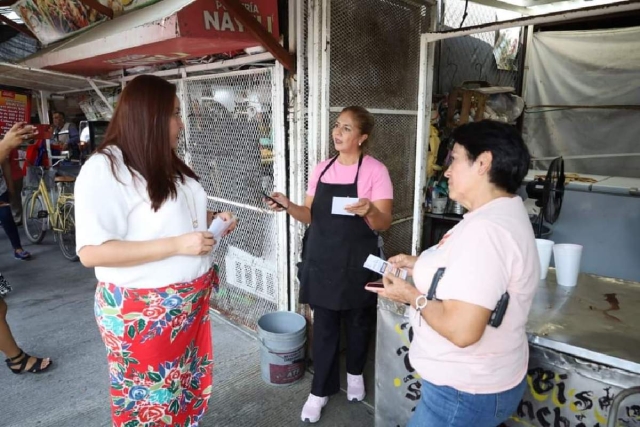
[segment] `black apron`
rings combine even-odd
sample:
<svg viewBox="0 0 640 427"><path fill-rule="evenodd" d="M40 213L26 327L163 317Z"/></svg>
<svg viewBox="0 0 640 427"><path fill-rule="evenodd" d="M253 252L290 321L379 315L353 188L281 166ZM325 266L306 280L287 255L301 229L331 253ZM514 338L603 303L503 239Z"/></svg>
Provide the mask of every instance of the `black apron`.
<svg viewBox="0 0 640 427"><path fill-rule="evenodd" d="M319 177L315 195L311 208L311 223L304 237L303 246L302 261L298 266L298 276L301 286L299 299L301 303L333 310L348 310L376 305L376 294L365 290L366 283L378 279L378 275L363 267L366 259L370 254L378 255L378 237L362 217L331 214L333 197L354 197L354 203L358 201L357 182L363 158L361 154L354 183L350 184L329 184L321 182L323 176L336 160L338 156L332 159Z"/></svg>

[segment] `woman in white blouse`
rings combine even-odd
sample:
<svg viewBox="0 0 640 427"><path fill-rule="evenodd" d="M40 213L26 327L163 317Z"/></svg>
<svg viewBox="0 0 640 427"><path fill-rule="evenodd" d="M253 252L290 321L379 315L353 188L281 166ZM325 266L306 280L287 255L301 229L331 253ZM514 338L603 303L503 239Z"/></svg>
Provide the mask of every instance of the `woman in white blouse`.
<svg viewBox="0 0 640 427"><path fill-rule="evenodd" d="M183 125L175 86L158 77L140 75L128 84L122 94L103 143L83 167L75 186L77 251L83 265L95 268L98 283L95 302L95 314L107 352L109 365L113 424L120 426L136 421L136 425L197 426L206 409L212 386L212 347L208 309L211 290L218 283L217 268L212 268L210 254L215 243L213 235L206 230L216 214L208 211L206 194L196 175L175 153ZM228 232L236 226L231 212L216 213L225 221L233 221Z"/></svg>

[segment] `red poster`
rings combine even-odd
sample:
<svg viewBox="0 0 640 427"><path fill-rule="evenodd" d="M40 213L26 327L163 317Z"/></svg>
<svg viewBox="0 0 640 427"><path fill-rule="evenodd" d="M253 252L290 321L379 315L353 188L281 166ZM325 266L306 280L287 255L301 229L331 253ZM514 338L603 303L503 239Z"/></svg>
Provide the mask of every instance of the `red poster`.
<svg viewBox="0 0 640 427"><path fill-rule="evenodd" d="M15 123L23 121L28 122L30 121L30 96L28 95L5 90L0 90L0 135L4 135Z"/></svg>

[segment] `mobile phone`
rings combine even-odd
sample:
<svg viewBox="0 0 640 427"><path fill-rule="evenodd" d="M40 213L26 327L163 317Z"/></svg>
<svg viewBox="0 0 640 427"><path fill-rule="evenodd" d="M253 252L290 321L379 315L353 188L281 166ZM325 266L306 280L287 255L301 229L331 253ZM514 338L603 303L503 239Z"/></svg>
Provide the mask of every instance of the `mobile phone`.
<svg viewBox="0 0 640 427"><path fill-rule="evenodd" d="M370 282L366 284L365 287L376 288L384 288L384 284L381 282Z"/></svg>
<svg viewBox="0 0 640 427"><path fill-rule="evenodd" d="M45 124L39 124L35 125L31 125L36 128L38 133L37 135L37 139L50 139L52 138L52 134L50 130L51 125Z"/></svg>
<svg viewBox="0 0 640 427"><path fill-rule="evenodd" d="M264 198L270 201L275 204L281 208L286 210L286 207L281 204L274 199L266 193L267 192L262 191Z"/></svg>

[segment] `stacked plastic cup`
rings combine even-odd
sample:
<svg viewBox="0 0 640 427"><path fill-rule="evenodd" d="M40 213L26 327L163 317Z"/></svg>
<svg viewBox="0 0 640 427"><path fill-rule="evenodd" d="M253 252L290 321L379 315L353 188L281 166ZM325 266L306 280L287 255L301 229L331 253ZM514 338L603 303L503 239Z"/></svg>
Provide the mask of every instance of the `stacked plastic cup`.
<svg viewBox="0 0 640 427"><path fill-rule="evenodd" d="M556 270L556 277L558 285L569 287L572 287L576 286L580 270L581 258L583 250L583 246L575 244L557 244L553 246L553 251Z"/></svg>

